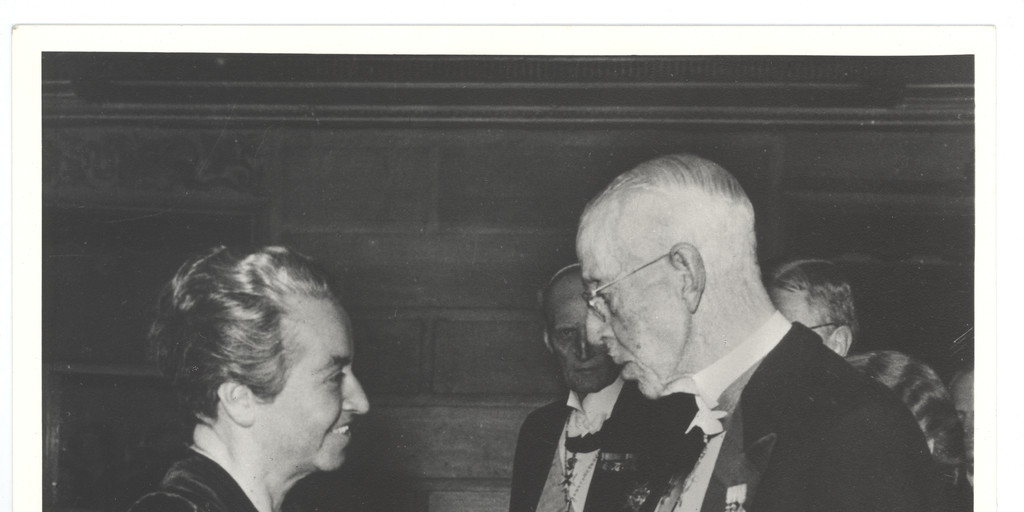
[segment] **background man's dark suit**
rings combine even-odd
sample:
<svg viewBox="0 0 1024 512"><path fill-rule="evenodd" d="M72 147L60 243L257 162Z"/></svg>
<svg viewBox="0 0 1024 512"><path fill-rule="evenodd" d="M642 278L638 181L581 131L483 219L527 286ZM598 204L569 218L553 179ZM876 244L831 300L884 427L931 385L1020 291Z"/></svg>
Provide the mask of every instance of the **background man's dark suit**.
<svg viewBox="0 0 1024 512"><path fill-rule="evenodd" d="M640 393L635 382L626 382L616 402L611 415L601 429L603 437L602 454L633 454L638 458L616 471L611 461L598 461L590 486L584 512L622 511L629 510L628 497L644 486L652 491L652 505L661 494L668 477L660 464L671 443L666 442L666 436L681 434L682 430L670 429L669 414L692 417L695 411L665 410L658 403L647 400ZM531 413L521 428L515 455L511 491L510 512L533 512L538 503L570 410L563 399L547 405Z"/></svg>
<svg viewBox="0 0 1024 512"><path fill-rule="evenodd" d="M918 427L906 407L884 387L862 375L822 344L821 339L801 324L796 324L758 366L741 394L739 405L726 436L703 505L702 512L725 511L725 494L727 488L744 482L748 485L748 499L744 508L750 512L932 510L936 480L928 448Z"/></svg>

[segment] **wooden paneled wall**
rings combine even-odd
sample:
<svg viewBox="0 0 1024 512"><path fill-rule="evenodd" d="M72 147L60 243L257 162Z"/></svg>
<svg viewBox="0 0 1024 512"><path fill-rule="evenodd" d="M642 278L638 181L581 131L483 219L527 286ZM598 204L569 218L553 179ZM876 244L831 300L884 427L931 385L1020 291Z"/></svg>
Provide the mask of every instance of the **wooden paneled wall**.
<svg viewBox="0 0 1024 512"><path fill-rule="evenodd" d="M797 254L842 258L859 287L865 348L895 348L915 352L942 367L945 345L971 324L973 315L973 124L956 121L956 107L813 110L815 122L802 121L805 110L775 106L768 114L749 106L739 110L748 120L724 125L679 114L669 123L535 120L515 123L482 120L427 124L381 117L375 122L344 122L340 113L330 122L215 121L200 105L185 122L132 105L74 103L55 93L44 124L44 354L47 365L47 479L44 491L51 506L93 509L126 507L133 493L152 482L181 441L170 398L147 361L143 342L150 298L186 254L214 243L286 243L324 262L338 280L356 331L355 371L369 392L372 411L358 429L345 469L303 480L289 498L288 510L500 511L506 506L515 436L526 413L562 394L553 363L543 348L535 294L555 270L573 261L576 220L586 202L615 175L652 156L685 151L710 157L736 174L756 205L761 261ZM886 123L862 122L874 116Z"/></svg>

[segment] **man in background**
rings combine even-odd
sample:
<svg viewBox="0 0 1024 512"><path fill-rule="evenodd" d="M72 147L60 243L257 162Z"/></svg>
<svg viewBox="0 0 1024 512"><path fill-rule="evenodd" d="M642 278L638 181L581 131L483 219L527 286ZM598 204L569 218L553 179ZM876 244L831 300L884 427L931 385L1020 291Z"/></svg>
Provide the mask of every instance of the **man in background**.
<svg viewBox="0 0 1024 512"><path fill-rule="evenodd" d="M531 413L521 428L514 460L510 507L511 512L590 512L638 510L656 485L653 476L657 467L651 450L671 450L669 443L659 446L653 443L667 434L657 429L672 423L666 419L671 410L686 415L685 408L667 408L644 399L634 383L625 383L620 377L620 367L609 356L605 346L587 344L585 331L586 311L579 265L573 264L557 272L541 292L540 300L545 322L544 342L557 361L561 376L569 390L567 399L558 400Z"/></svg>
<svg viewBox="0 0 1024 512"><path fill-rule="evenodd" d="M769 294L774 305L788 320L803 324L820 336L827 347L841 356L846 356L855 344L858 325L851 286L843 273L835 263L820 259L799 259L785 262L774 269L768 282Z"/></svg>

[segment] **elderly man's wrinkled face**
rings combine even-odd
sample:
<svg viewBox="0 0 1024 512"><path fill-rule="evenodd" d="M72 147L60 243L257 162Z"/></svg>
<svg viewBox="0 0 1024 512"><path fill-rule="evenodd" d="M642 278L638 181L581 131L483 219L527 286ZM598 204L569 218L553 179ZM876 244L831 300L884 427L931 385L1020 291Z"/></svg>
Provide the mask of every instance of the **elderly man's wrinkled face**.
<svg viewBox="0 0 1024 512"><path fill-rule="evenodd" d="M275 465L288 468L298 475L337 469L343 463L345 449L351 438L350 427L355 417L368 412L369 402L351 368L353 353L351 329L347 315L329 300L294 298L289 303L289 309L282 321L282 329L293 360L284 388L272 400L260 405L260 413L256 425L262 446Z"/></svg>
<svg viewBox="0 0 1024 512"><path fill-rule="evenodd" d="M615 362L623 365L622 377L638 381L641 392L649 398L657 398L663 394L665 386L682 375L701 368L688 369L686 359L686 346L691 343L692 316L683 304L679 290L670 278L671 265L668 256L655 261L656 254L650 255L648 260L617 257L614 248L607 242L612 236L584 236L577 248L587 289L592 290L623 277L623 279L600 291L595 301L605 302L598 309L589 311L587 322L589 342L605 344ZM630 275L626 275L649 261L654 261L651 265Z"/></svg>
<svg viewBox="0 0 1024 512"><path fill-rule="evenodd" d="M582 298L584 288L579 273L571 272L560 278L551 288L548 303L548 319L547 334L551 347L555 354L565 382L567 386L581 396L599 391L613 382L620 373L620 367L612 360L604 346L588 344L586 338L586 305Z"/></svg>

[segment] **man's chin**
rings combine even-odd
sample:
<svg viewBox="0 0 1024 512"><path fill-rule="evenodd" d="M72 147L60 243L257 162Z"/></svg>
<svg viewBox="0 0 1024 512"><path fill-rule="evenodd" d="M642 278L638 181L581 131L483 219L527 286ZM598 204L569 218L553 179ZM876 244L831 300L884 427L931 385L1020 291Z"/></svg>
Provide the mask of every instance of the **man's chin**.
<svg viewBox="0 0 1024 512"><path fill-rule="evenodd" d="M660 398L664 389L664 386L652 384L640 378L638 381L638 389L645 398L653 400Z"/></svg>
<svg viewBox="0 0 1024 512"><path fill-rule="evenodd" d="M614 378L610 379L599 379L591 377L587 378L582 378L576 376L569 381L570 385L570 388L579 393L589 394L598 392L605 388L613 382L614 382Z"/></svg>
<svg viewBox="0 0 1024 512"><path fill-rule="evenodd" d="M664 387L659 382L654 382L649 379L650 375L642 372L638 366L632 362L627 362L623 368L621 375L624 380L638 381L638 387L642 394L649 399L655 399L659 397L661 392Z"/></svg>
<svg viewBox="0 0 1024 512"><path fill-rule="evenodd" d="M630 380L641 380L641 373L639 369L635 363L631 362L626 362L623 366L621 371L621 375L623 379Z"/></svg>

